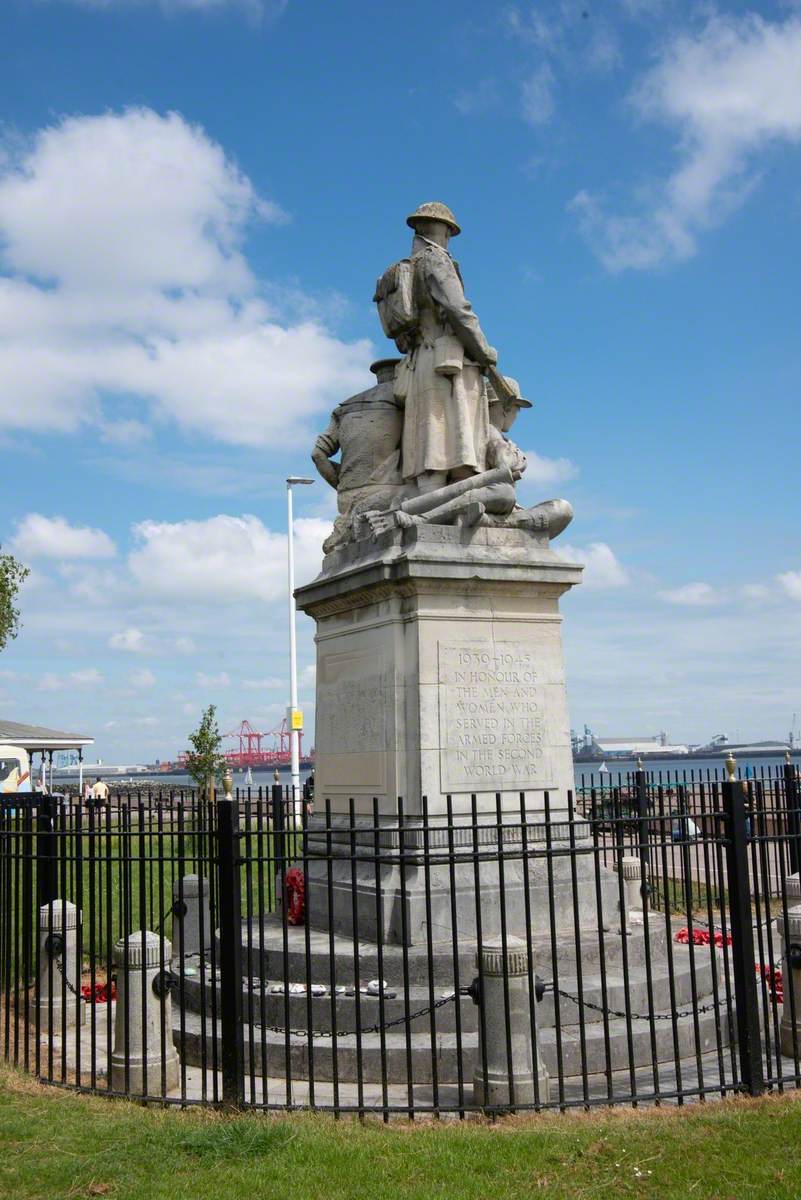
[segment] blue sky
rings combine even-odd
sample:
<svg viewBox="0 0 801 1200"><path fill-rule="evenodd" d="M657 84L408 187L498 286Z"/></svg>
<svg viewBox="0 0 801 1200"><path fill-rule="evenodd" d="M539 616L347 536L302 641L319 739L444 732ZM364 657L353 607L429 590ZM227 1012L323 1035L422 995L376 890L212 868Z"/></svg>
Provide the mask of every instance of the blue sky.
<svg viewBox="0 0 801 1200"><path fill-rule="evenodd" d="M375 277L409 247L404 216L426 198L448 202L465 231L452 247L487 335L535 405L514 428L531 461L522 493L528 502L566 494L578 514L564 542L587 566L586 583L563 603L572 722L609 735L668 731L674 739L784 735L801 703L801 563L797 495L801 225L801 6L791 3L672 4L651 0L526 4L457 3L388 5L285 0L5 0L0 13L0 404L5 486L0 497L0 541L33 568L23 596L23 633L0 657L0 704L7 717L91 731L106 761L174 756L206 702L218 703L222 725L275 726L286 703L284 476L308 471L310 444L334 403L369 383L368 363L387 351L371 300ZM322 481L297 496L300 575L313 575L334 499ZM306 716L313 705L313 629L302 617L299 642Z"/></svg>

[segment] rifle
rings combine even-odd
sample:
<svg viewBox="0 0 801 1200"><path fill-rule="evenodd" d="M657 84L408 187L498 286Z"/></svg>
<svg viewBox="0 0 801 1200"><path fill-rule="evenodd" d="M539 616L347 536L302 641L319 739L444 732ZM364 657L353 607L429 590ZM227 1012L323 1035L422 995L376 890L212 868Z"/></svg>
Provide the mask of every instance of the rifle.
<svg viewBox="0 0 801 1200"><path fill-rule="evenodd" d="M486 369L486 375L500 401L507 403L514 401L517 398L508 385L504 376L498 371L496 366L488 365Z"/></svg>

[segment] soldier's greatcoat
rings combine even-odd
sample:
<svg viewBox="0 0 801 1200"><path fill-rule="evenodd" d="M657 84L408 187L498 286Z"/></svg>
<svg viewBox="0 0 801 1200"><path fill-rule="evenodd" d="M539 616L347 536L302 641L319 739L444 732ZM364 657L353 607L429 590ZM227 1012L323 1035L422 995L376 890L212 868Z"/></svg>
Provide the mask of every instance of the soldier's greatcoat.
<svg viewBox="0 0 801 1200"><path fill-rule="evenodd" d="M490 349L477 318L465 297L459 268L447 250L417 234L414 239L413 252L415 298L419 316L418 328L412 334L414 345L397 369L394 394L405 406L402 451L402 474L406 481L428 471L453 471L460 468L479 472L485 469L488 432L488 408L481 368L486 364ZM463 363L451 376L435 372L435 342L446 335L456 336L463 352Z"/></svg>

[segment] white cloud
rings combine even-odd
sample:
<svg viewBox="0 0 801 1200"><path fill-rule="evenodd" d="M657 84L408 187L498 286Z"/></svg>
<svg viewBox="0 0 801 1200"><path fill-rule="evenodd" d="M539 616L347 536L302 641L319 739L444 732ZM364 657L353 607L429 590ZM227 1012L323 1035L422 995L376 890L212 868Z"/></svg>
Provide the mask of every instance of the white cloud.
<svg viewBox="0 0 801 1200"><path fill-rule="evenodd" d="M668 178L652 187L640 212L626 216L607 215L600 200L584 190L571 202L583 232L606 267L611 271L651 268L665 261L686 259L696 252L698 234L720 222L743 201L757 181L756 157L773 143L801 141L801 19L792 15L784 21L770 22L755 13L738 16L713 16L698 34L679 34L665 47L655 66L646 73L630 99L638 117L663 123L677 135L680 164Z"/></svg>
<svg viewBox="0 0 801 1200"><path fill-rule="evenodd" d="M109 558L116 554L115 544L103 530L82 526L74 526L61 516L50 518L37 513L30 513L20 521L12 542L13 550L23 558L43 557L63 560Z"/></svg>
<svg viewBox="0 0 801 1200"><path fill-rule="evenodd" d="M114 634L108 640L109 647L113 649L131 653L148 653L150 648L144 633L140 630L132 627Z"/></svg>
<svg viewBox="0 0 801 1200"><path fill-rule="evenodd" d="M139 545L130 555L128 560L132 576L152 595L207 604L209 600L235 602L249 599L274 600L286 594L286 534L269 531L257 517L220 515L201 521L185 521L174 523L147 521L134 526L134 535ZM332 523L316 518L306 518L295 521L296 576L302 583L319 571L323 541L330 531Z"/></svg>
<svg viewBox="0 0 801 1200"><path fill-rule="evenodd" d="M797 600L801 600L801 571L790 571L778 575L777 579L779 584L785 593L792 599Z"/></svg>
<svg viewBox="0 0 801 1200"><path fill-rule="evenodd" d="M89 668L70 672L69 679L70 682L82 687L99 687L103 682L103 676L101 672L94 668Z"/></svg>
<svg viewBox="0 0 801 1200"><path fill-rule="evenodd" d="M74 671L65 676L49 672L41 676L37 685L37 690L43 692L58 692L70 689L72 687L91 689L100 687L105 680L102 674L97 668L86 668Z"/></svg>
<svg viewBox="0 0 801 1200"><path fill-rule="evenodd" d="M666 602L675 605L687 607L704 607L715 606L722 601L716 589L706 582L699 581L684 585L676 589L660 591L660 597Z"/></svg>
<svg viewBox="0 0 801 1200"><path fill-rule="evenodd" d="M194 655L197 651L196 645L192 638L187 636L179 636L173 644L173 648L180 654L188 656Z"/></svg>
<svg viewBox="0 0 801 1200"><path fill-rule="evenodd" d="M741 586L740 593L745 600L756 602L760 602L769 598L771 594L771 590L768 586L761 584L746 584Z"/></svg>
<svg viewBox="0 0 801 1200"><path fill-rule="evenodd" d="M231 685L231 680L229 674L223 671L216 674L209 674L198 672L196 676L196 682L198 686L206 689L227 688Z"/></svg>
<svg viewBox="0 0 801 1200"><path fill-rule="evenodd" d="M524 119L530 124L536 126L547 124L552 118L555 106L553 93L554 85L553 73L548 63L542 63L531 72L521 86L521 108Z"/></svg>
<svg viewBox="0 0 801 1200"><path fill-rule="evenodd" d="M527 461L526 471L521 482L525 484L530 484L540 487L549 487L575 478L579 473L577 465L566 457L552 458L542 456L528 449L525 453Z"/></svg>
<svg viewBox="0 0 801 1200"><path fill-rule="evenodd" d="M275 310L265 301L241 249L247 228L255 221L275 223L286 219L277 205L259 198L249 180L204 131L175 113L163 116L143 107L101 116L66 118L40 131L21 153L14 144L0 154L0 298L0 417L5 427L68 433L90 422L107 438L141 439L146 420L166 420L227 443L267 446L297 435L314 415L364 382L371 349L366 342L346 344L331 334L317 316L284 317L280 306L297 313L298 305L280 298ZM116 412L120 398L126 401L124 413ZM131 415L132 397L142 410Z"/></svg>
<svg viewBox="0 0 801 1200"><path fill-rule="evenodd" d="M153 687L156 682L156 678L152 671L147 668L143 668L132 672L130 679L131 686L137 689L148 689Z"/></svg>
<svg viewBox="0 0 801 1200"><path fill-rule="evenodd" d="M61 676L48 672L41 676L37 685L37 690L44 692L54 692L62 690L64 686L64 682Z"/></svg>
<svg viewBox="0 0 801 1200"><path fill-rule="evenodd" d="M627 586L631 582L628 573L609 546L603 542L594 542L583 548L566 544L559 547L557 553L562 558L583 563L585 568L582 578L582 584L592 590L610 590Z"/></svg>
<svg viewBox="0 0 801 1200"><path fill-rule="evenodd" d="M240 686L244 689L250 691L265 691L278 689L286 686L286 680L276 677L268 677L263 679L248 679L242 680Z"/></svg>

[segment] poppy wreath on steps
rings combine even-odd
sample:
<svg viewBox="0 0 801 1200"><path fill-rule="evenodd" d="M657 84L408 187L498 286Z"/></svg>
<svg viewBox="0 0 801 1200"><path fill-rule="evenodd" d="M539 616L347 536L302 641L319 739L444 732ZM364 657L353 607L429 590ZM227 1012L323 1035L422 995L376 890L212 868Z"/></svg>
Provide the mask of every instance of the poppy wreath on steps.
<svg viewBox="0 0 801 1200"><path fill-rule="evenodd" d="M298 926L304 924L305 902L305 875L300 867L292 867L285 873L285 888L287 919L289 925Z"/></svg>

